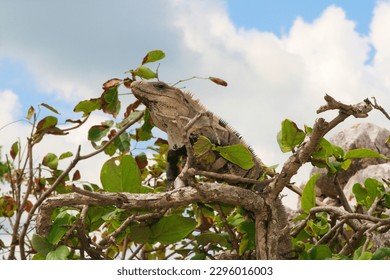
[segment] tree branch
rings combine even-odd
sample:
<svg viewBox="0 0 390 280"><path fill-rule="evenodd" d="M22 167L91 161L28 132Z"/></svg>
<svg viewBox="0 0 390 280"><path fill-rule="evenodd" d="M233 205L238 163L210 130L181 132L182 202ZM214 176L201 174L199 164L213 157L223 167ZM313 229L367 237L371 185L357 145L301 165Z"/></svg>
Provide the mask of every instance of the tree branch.
<svg viewBox="0 0 390 280"><path fill-rule="evenodd" d="M196 202L211 203L211 202L224 203L232 205L240 206L252 212L256 212L263 208L263 199L253 191L229 185L223 185L216 183L200 183L195 187L184 187L167 192L143 194L121 193L95 193L93 197L74 193L58 195L54 197L47 198L42 204L37 218L36 225L38 234L47 235L51 225L51 214L53 210L59 207L69 206L90 205L101 205L99 206L113 205L123 209L149 209L153 210L183 206Z"/></svg>

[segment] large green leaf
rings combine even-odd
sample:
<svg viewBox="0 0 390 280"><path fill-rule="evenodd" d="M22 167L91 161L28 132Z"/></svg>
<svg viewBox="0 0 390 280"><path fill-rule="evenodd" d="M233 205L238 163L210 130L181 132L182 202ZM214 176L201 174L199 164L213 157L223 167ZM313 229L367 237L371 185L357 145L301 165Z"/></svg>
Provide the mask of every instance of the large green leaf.
<svg viewBox="0 0 390 280"><path fill-rule="evenodd" d="M370 149L364 148L357 148L359 149L355 149L347 151L344 157L345 159L358 158L375 158L390 159L385 156L377 152Z"/></svg>
<svg viewBox="0 0 390 280"><path fill-rule="evenodd" d="M306 213L309 213L311 208L315 206L316 200L316 192L315 190L316 182L320 174L318 173L312 176L306 184L303 190L301 200L301 206L302 210Z"/></svg>
<svg viewBox="0 0 390 280"><path fill-rule="evenodd" d="M139 193L141 188L141 176L140 171L134 158L130 155L123 155L121 156L112 158L106 161L102 167L100 177L102 185L105 191L114 192L122 192Z"/></svg>
<svg viewBox="0 0 390 280"><path fill-rule="evenodd" d="M68 256L70 252L68 248L66 246L62 245L63 246L60 246L55 250L48 253L46 257L46 260L67 260L67 256Z"/></svg>
<svg viewBox="0 0 390 280"><path fill-rule="evenodd" d="M310 258L313 260L320 260L329 259L332 257L332 253L330 248L328 246L319 244L313 247L310 252Z"/></svg>
<svg viewBox="0 0 390 280"><path fill-rule="evenodd" d="M72 216L65 212L63 212L59 214L58 215L55 219L52 226L51 227L47 238L50 243L55 245L56 244L57 244L69 229L69 225L71 224Z"/></svg>
<svg viewBox="0 0 390 280"><path fill-rule="evenodd" d="M196 228L197 222L193 219L181 216L171 215L173 216L167 216L163 217L155 224L151 226L152 235L151 238L155 241L160 242L164 244L169 244L180 241L184 238Z"/></svg>
<svg viewBox="0 0 390 280"><path fill-rule="evenodd" d="M281 130L277 135L277 141L282 152L287 152L291 151L298 145L302 143L305 138L305 132L300 129L297 126L294 122L288 119L286 119L282 122L281 126Z"/></svg>
<svg viewBox="0 0 390 280"><path fill-rule="evenodd" d="M242 169L247 170L251 169L254 165L253 155L252 154L248 149L248 148L241 144L235 144L237 145L225 146L219 146L215 147L215 150L219 152L221 156L225 158L227 160L241 167Z"/></svg>
<svg viewBox="0 0 390 280"><path fill-rule="evenodd" d="M40 255L45 256L51 251L52 251L54 246L48 241L46 237L41 236L37 234L33 234L31 241L33 249L39 253Z"/></svg>
<svg viewBox="0 0 390 280"><path fill-rule="evenodd" d="M382 247L378 249L373 253L372 258L374 260L382 260L389 259L390 257L390 248L388 247Z"/></svg>
<svg viewBox="0 0 390 280"><path fill-rule="evenodd" d="M203 233L195 237L199 245L204 245L204 246L210 243L213 244L219 244L223 246L227 244L227 240L226 239L223 235L211 232L205 232L207 233Z"/></svg>
<svg viewBox="0 0 390 280"><path fill-rule="evenodd" d="M139 243L153 243L153 242L152 238L151 240L152 232L149 226L141 225L134 225L130 227L130 230L129 235L132 241Z"/></svg>

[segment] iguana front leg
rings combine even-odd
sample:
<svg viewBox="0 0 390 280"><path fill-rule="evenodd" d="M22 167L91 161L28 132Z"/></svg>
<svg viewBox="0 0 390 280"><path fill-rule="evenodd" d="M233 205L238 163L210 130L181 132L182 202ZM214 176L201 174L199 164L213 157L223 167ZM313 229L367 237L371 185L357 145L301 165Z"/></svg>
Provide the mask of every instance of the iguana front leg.
<svg viewBox="0 0 390 280"><path fill-rule="evenodd" d="M185 146L179 147L174 146L173 148L168 150L167 157L166 173L168 186L169 185L171 185L179 174L179 169L178 165L180 157L182 156L186 156L187 152Z"/></svg>

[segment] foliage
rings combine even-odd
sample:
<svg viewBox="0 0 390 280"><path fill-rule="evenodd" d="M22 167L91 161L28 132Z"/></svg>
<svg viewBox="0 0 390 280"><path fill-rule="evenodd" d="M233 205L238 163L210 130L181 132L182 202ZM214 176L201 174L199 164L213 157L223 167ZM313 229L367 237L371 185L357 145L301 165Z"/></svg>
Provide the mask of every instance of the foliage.
<svg viewBox="0 0 390 280"><path fill-rule="evenodd" d="M0 249L8 259L169 259L214 259L221 253L237 250L239 257L249 256L256 248L256 230L252 213L235 205L196 202L183 206L174 206L164 209L121 208L127 201L119 201L109 205L79 205L58 207L50 215L51 225L46 234L34 234L35 216L46 200L62 194L83 193L92 197L107 193L158 194L169 190L165 177L168 145L166 140L155 137L153 121L148 111L140 108L138 99L124 108L121 99L120 89L129 88L131 83L138 79L158 79L158 72L145 66L164 58L165 54L159 50L148 52L138 67L127 72L131 76L123 79L112 79L103 84L103 93L98 97L78 102L73 109L76 114L82 114L78 120L66 120L68 128L60 128L58 119L59 111L44 102L38 106L38 111L32 105L25 116L33 128L26 144L18 140L11 146L6 160L0 159L0 182L6 186L0 195L0 228L5 231L9 241L0 240ZM370 235L362 235L355 246L347 252L342 251L349 241L345 236L353 234L354 230L348 223L348 217L338 216L330 210L317 211L315 185L318 173L310 178L300 195L302 212L295 217L296 226L292 229L294 257L298 259L386 259L390 257L390 248L383 247L371 250ZM33 156L33 150L47 135L62 136L84 125L89 116L99 110L106 114L108 120L90 127L86 136L96 152L80 156L80 149L56 154L49 151L38 163ZM348 169L353 158L387 158L376 152L366 149L345 151L322 138L310 157L310 162L315 166L326 168L329 174L336 174L341 170ZM362 213L370 212L369 219L382 222L386 216L385 211L390 208L390 197L389 186L368 177L364 184L357 184L352 188L357 201L357 209L362 209ZM195 156L211 165L219 156L245 170L251 169L254 165L254 156L244 145L219 146L212 143L207 137L199 136L193 147ZM293 121L285 119L277 138L281 151L296 153L312 135L314 129L307 127L302 131ZM73 170L81 160L92 159L97 153L105 153L108 158L100 169L100 185L82 180L82 171ZM226 81L210 76L208 79L219 85L226 86ZM73 159L66 169L59 169L60 163L67 159ZM45 110L50 115L40 118L40 110ZM197 176L196 180L200 182L209 178ZM137 145L142 142L147 149L139 149Z"/></svg>

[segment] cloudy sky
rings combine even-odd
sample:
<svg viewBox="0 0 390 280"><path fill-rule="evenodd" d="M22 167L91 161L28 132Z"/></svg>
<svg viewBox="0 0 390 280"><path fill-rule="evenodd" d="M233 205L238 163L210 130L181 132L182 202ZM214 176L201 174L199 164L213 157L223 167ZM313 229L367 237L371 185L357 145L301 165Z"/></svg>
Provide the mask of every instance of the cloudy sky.
<svg viewBox="0 0 390 280"><path fill-rule="evenodd" d="M385 108L390 104L390 41L390 1L297 1L177 0L57 1L45 0L25 1L1 0L0 5L0 128L13 121L23 119L30 105L36 106L44 101L59 110L63 119L81 117L71 111L80 100L100 96L102 82L114 77L124 78L124 72L138 66L147 51L160 48L168 55L161 63L159 70L160 79L170 83L193 76L216 76L226 80L230 86L223 88L203 80L191 80L184 86L203 102L209 109L222 117L244 136L264 162L270 165L283 163L287 156L281 153L276 142L276 135L284 118L292 119L301 127L306 124L311 126L316 116L315 111L322 104L325 92L346 103L356 103L374 95ZM68 137L50 137L37 148L42 154L49 150L74 151L80 142L84 152L90 150L86 137L87 127L79 133L74 133ZM0 129L0 144L6 152L17 137L24 140L29 131L27 122L18 122ZM367 121L389 126L387 121L375 111ZM89 167L85 174L90 179L97 175L90 163L82 163ZM91 118L90 124L97 124L104 119L100 114ZM361 120L350 119L343 126L349 126ZM133 101L130 97L123 102Z"/></svg>

